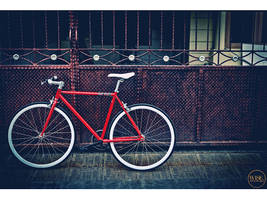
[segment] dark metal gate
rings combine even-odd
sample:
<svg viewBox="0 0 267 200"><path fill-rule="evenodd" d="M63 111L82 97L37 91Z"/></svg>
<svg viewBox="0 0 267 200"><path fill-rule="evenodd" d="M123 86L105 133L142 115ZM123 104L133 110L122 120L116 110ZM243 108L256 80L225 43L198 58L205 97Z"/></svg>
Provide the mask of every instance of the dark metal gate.
<svg viewBox="0 0 267 200"><path fill-rule="evenodd" d="M55 74L66 83L65 89L108 92L113 90L115 86L114 80L108 79L107 74L113 72L120 73L134 71L136 76L122 84L120 91L120 97L129 104L144 102L156 105L166 111L172 120L176 129L177 141L180 145L227 145L266 143L267 139L265 132L266 124L265 114L267 110L267 90L265 90L267 70L264 66L257 66L253 58L249 61L247 57L258 52L249 50L220 50L220 24L221 14L216 12L146 11L93 11L65 12L61 11L33 12L5 12L0 12L1 30L0 72L1 110L0 120L1 127L2 143L6 144L7 127L15 112L22 106L35 101L46 101L54 95L55 90L46 86L41 86L40 81ZM103 128L102 119L107 115L107 107L110 102L108 97L97 97L69 96L68 98L81 114L96 130ZM84 127L74 118L78 144L87 142L90 136ZM205 42L198 33L205 29L198 27L203 19L207 20ZM246 62L249 66L233 66L232 63L235 59ZM228 56L229 52L238 54L240 56ZM214 37L219 39L214 42ZM115 112L119 109L117 105Z"/></svg>

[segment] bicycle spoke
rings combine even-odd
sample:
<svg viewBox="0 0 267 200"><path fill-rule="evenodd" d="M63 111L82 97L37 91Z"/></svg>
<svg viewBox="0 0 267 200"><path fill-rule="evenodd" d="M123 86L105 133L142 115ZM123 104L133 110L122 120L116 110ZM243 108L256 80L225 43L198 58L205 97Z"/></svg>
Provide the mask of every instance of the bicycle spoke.
<svg viewBox="0 0 267 200"><path fill-rule="evenodd" d="M25 146L17 152L21 153L26 147L27 147L32 143L28 144L25 143L30 142L34 141L34 139L30 139L26 141L20 144L20 145L25 144Z"/></svg>
<svg viewBox="0 0 267 200"><path fill-rule="evenodd" d="M135 143L133 143L127 146L126 144L123 148L118 149L118 153L120 150L120 152L125 149L135 145Z"/></svg>
<svg viewBox="0 0 267 200"><path fill-rule="evenodd" d="M51 141L56 144L60 144L59 143L52 139L49 139L45 138L49 141ZM53 147L62 153L65 153L63 151L59 149L55 146ZM51 142L50 144L52 145Z"/></svg>
<svg viewBox="0 0 267 200"><path fill-rule="evenodd" d="M49 141L50 140L47 140L47 144L52 147L51 148L57 155L58 153L58 152L56 152L56 148L59 152L63 153L65 153L59 149L51 144Z"/></svg>
<svg viewBox="0 0 267 200"><path fill-rule="evenodd" d="M20 119L17 119L26 126L31 129L35 129L34 128L27 124L27 123Z"/></svg>
<svg viewBox="0 0 267 200"><path fill-rule="evenodd" d="M148 127L148 131L152 125L153 127L154 121L155 121L157 117L157 113L154 113L155 115L151 123L149 129Z"/></svg>
<svg viewBox="0 0 267 200"><path fill-rule="evenodd" d="M47 131L52 123L53 125L53 122L58 118L56 117L60 116L57 112L55 117L54 115L54 118L48 125L46 129ZM48 114L49 116L49 113ZM47 119L46 118L46 120L47 120ZM50 120L51 120L51 119L50 118Z"/></svg>
<svg viewBox="0 0 267 200"><path fill-rule="evenodd" d="M47 104L35 104L24 108L24 112L23 110L17 113L12 121L11 125L13 125L9 127L9 135L8 140L12 151L17 158L25 164L31 166L31 167L44 168L53 166L63 161L65 157L69 154L74 142L74 137L73 126L65 113L56 107L50 121L47 126L46 131L43 137L39 137L39 131L42 130L47 119L50 109Z"/></svg>
<svg viewBox="0 0 267 200"><path fill-rule="evenodd" d="M148 132L146 132L146 135L148 135L153 132L155 132L155 131L167 126L169 125L166 124L162 126L157 128L152 131Z"/></svg>
<svg viewBox="0 0 267 200"><path fill-rule="evenodd" d="M141 159L141 165L144 165L145 162L144 159ZM142 147L142 151L140 152L144 152L145 146L143 143ZM138 164L136 161L136 166Z"/></svg>
<svg viewBox="0 0 267 200"><path fill-rule="evenodd" d="M154 154L165 154L165 150L163 149L160 150L162 151L156 151L153 147L152 149L153 144L155 146L153 142L151 146L151 144L148 143L150 142L146 142L147 147L151 149L153 153L154 151Z"/></svg>
<svg viewBox="0 0 267 200"><path fill-rule="evenodd" d="M44 150L43 145L41 145L42 155L41 157L44 157Z"/></svg>
<svg viewBox="0 0 267 200"><path fill-rule="evenodd" d="M59 152L56 152L54 147L49 141L49 139L45 138L44 139L46 142L51 148L54 152L56 154Z"/></svg>
<svg viewBox="0 0 267 200"><path fill-rule="evenodd" d="M63 132L51 132L53 133L48 132L50 133L45 133L46 136L48 136L60 133L65 133ZM62 128L65 129L67 127ZM69 132L64 132L67 133Z"/></svg>
<svg viewBox="0 0 267 200"><path fill-rule="evenodd" d="M143 115L143 108L141 111L141 116L140 129L141 134L142 132L141 130L142 128Z"/></svg>
<svg viewBox="0 0 267 200"><path fill-rule="evenodd" d="M128 136L132 135L130 131L128 130L123 126L119 124L118 125L128 132L130 135Z"/></svg>
<svg viewBox="0 0 267 200"><path fill-rule="evenodd" d="M14 126L17 127L27 130L29 130L33 132L37 132L35 130L23 127L15 124Z"/></svg>
<svg viewBox="0 0 267 200"><path fill-rule="evenodd" d="M30 141L35 139L35 137L34 137L30 139L28 139L26 140L21 143L15 145L19 146L23 145Z"/></svg>
<svg viewBox="0 0 267 200"><path fill-rule="evenodd" d="M25 117L31 125L33 129L37 132L38 132L38 131L34 125L33 125L31 121L27 116L25 112L24 115Z"/></svg>
<svg viewBox="0 0 267 200"><path fill-rule="evenodd" d="M48 138L46 137L51 138L58 139L65 140L69 141L70 140L62 137L53 136L49 135L45 137Z"/></svg>
<svg viewBox="0 0 267 200"><path fill-rule="evenodd" d="M37 152L38 153L39 148L40 146L40 142L39 140L38 145L36 149L31 158L32 161L35 156Z"/></svg>
<svg viewBox="0 0 267 200"><path fill-rule="evenodd" d="M156 125L161 121L164 119L160 119L160 120L148 129L149 130ZM167 124L166 125L167 127Z"/></svg>
<svg viewBox="0 0 267 200"><path fill-rule="evenodd" d="M39 117L40 122L41 124L42 119L41 118L40 112L40 108L37 108ZM42 125L42 124L39 125L43 126Z"/></svg>
<svg viewBox="0 0 267 200"><path fill-rule="evenodd" d="M159 155L160 154L159 151L155 151L151 146L146 143L147 147L151 149L153 153L154 154L158 154Z"/></svg>
<svg viewBox="0 0 267 200"><path fill-rule="evenodd" d="M17 135L28 136L30 135L22 133L14 131L12 132L16 134ZM29 136L32 137L32 135Z"/></svg>
<svg viewBox="0 0 267 200"><path fill-rule="evenodd" d="M146 132L148 124L150 123L148 123L149 121L151 112L150 111L147 119L147 122L145 128L145 132Z"/></svg>
<svg viewBox="0 0 267 200"><path fill-rule="evenodd" d="M44 126L45 123L47 118L48 117L46 113L47 111L47 109L45 109L44 113L44 117L42 126Z"/></svg>
<svg viewBox="0 0 267 200"><path fill-rule="evenodd" d="M136 142L138 143L136 149L135 153L136 152L135 154L137 154L139 146L140 146L141 142Z"/></svg>
<svg viewBox="0 0 267 200"><path fill-rule="evenodd" d="M123 132L116 130L116 133L121 133L123 135L128 136L128 134L127 134L124 132Z"/></svg>
<svg viewBox="0 0 267 200"><path fill-rule="evenodd" d="M31 148L25 156L27 159L28 154L29 155L32 150L34 150L34 148ZM39 147L39 143L38 141L38 145Z"/></svg>
<svg viewBox="0 0 267 200"><path fill-rule="evenodd" d="M149 138L154 137L158 137L156 136L162 135L166 133L170 133L170 131L166 131L164 132L160 132L156 134L151 135L150 133ZM146 134L146 136L147 136L147 135Z"/></svg>
<svg viewBox="0 0 267 200"><path fill-rule="evenodd" d="M147 149L145 143L144 146L145 151L144 156L147 160L147 163L149 163L147 152Z"/></svg>
<svg viewBox="0 0 267 200"><path fill-rule="evenodd" d="M63 134L72 133L68 131L68 132L63 131L65 132L60 132L56 131L54 132L50 132L48 133L53 133L53 134L57 133L59 134ZM65 126L64 128L66 128Z"/></svg>
<svg viewBox="0 0 267 200"><path fill-rule="evenodd" d="M137 126L139 126L138 123L139 125L139 120L136 113L136 109L134 112L135 112L135 118L136 122L135 120Z"/></svg>
<svg viewBox="0 0 267 200"><path fill-rule="evenodd" d="M14 141L19 140L24 140L29 138L33 138L31 136L27 137L17 138L13 139Z"/></svg>
<svg viewBox="0 0 267 200"><path fill-rule="evenodd" d="M52 147L51 148L54 152L56 154L58 153L56 152L54 147L48 142L48 145Z"/></svg>
<svg viewBox="0 0 267 200"><path fill-rule="evenodd" d="M57 131L63 130L68 127L69 127L67 124L66 126L58 130L56 131L58 132L46 132L45 134L51 135L57 133L59 132Z"/></svg>
<svg viewBox="0 0 267 200"><path fill-rule="evenodd" d="M165 150L158 145L157 145L153 142L151 142L151 145L158 147L160 150L165 151ZM147 140L150 141L152 140Z"/></svg>
<svg viewBox="0 0 267 200"><path fill-rule="evenodd" d="M160 138L160 141L159 139L151 138L150 136L149 140L157 141L161 142L166 141L170 141L171 138Z"/></svg>
<svg viewBox="0 0 267 200"><path fill-rule="evenodd" d="M57 123L57 125L52 128L49 132L53 131L55 129L61 124L63 124L61 123L65 121L64 117L63 120L61 122Z"/></svg>
<svg viewBox="0 0 267 200"><path fill-rule="evenodd" d="M47 150L51 160L53 160L53 158L49 150L49 147L47 145ZM45 139L43 141L47 144L48 144Z"/></svg>
<svg viewBox="0 0 267 200"><path fill-rule="evenodd" d="M131 148L125 153L120 157L123 157L134 148L137 144L133 144L135 145Z"/></svg>
<svg viewBox="0 0 267 200"><path fill-rule="evenodd" d="M32 111L33 110L30 110L31 116L32 117L34 126L38 132L38 129L33 116Z"/></svg>

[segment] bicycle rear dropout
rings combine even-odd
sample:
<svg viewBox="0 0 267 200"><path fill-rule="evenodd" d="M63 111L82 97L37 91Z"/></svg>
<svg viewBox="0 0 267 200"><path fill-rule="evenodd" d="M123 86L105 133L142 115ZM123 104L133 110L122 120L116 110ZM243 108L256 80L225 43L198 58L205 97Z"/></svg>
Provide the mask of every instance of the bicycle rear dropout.
<svg viewBox="0 0 267 200"><path fill-rule="evenodd" d="M170 156L173 151L175 143L175 135L173 126L168 116L160 109L148 104L139 104L128 106L120 100L118 96L120 84L126 80L134 76L134 72L122 74L109 74L108 77L113 78L118 78L114 92L110 93L100 92L63 91L64 81L57 81L57 77L53 77L42 82L42 84L47 83L50 85L56 85L58 88L55 96L50 103L34 103L25 107L19 111L11 121L8 132L8 141L12 152L20 161L29 166L37 168L46 168L54 166L62 162L70 153L73 147L75 135L73 124L64 110L57 105L60 99L70 110L85 126L90 131L97 141L101 141L104 143L109 143L112 152L116 159L126 167L136 170L148 170L156 168L165 162ZM80 95L109 96L112 98L101 134L93 129L62 95ZM110 124L109 122L115 101L117 101L122 109ZM109 138L104 137L109 131Z"/></svg>

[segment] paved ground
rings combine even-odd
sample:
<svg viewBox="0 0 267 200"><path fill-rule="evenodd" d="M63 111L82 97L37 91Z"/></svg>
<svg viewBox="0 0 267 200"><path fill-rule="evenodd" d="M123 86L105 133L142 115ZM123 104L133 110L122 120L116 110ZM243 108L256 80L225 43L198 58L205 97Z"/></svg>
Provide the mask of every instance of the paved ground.
<svg viewBox="0 0 267 200"><path fill-rule="evenodd" d="M200 151L185 150L181 151L176 151L168 161L162 166L154 171L144 172L131 171L121 166L110 153L72 153L68 159L58 166L50 169L34 169L23 166L11 154L3 162L0 171L0 188L104 188L108 189L119 188L215 188L250 188L247 181L247 177L249 172L254 169L259 169L267 173L267 151L216 150L202 150ZM263 188L266 188L267 182Z"/></svg>

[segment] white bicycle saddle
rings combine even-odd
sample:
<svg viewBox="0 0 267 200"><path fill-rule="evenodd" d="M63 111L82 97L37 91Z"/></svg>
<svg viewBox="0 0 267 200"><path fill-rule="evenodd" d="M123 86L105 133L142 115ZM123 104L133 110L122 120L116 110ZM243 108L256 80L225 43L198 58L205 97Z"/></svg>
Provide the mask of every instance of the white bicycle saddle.
<svg viewBox="0 0 267 200"><path fill-rule="evenodd" d="M109 77L115 78L128 79L134 76L136 74L134 72L130 72L130 73L116 74L114 73L108 74L108 78Z"/></svg>

